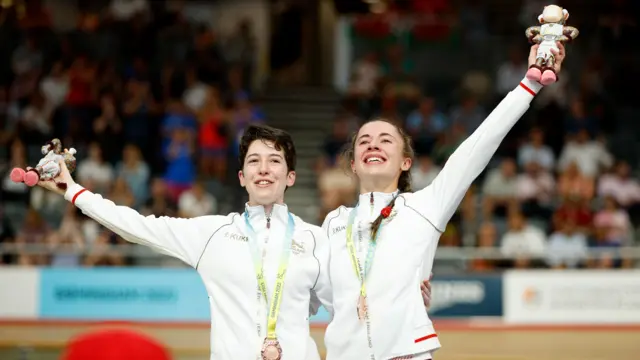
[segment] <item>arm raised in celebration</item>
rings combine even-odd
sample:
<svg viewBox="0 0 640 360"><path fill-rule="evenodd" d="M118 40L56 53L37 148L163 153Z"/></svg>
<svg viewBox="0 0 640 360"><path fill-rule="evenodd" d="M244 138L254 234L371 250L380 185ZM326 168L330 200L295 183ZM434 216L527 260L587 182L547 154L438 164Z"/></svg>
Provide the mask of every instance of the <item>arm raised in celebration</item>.
<svg viewBox="0 0 640 360"><path fill-rule="evenodd" d="M471 184L485 168L503 140L514 125L528 109L532 100L541 89L542 85L524 78L500 103L483 122L455 151L449 158L440 173L429 186L412 194L403 195L407 200L407 204L420 213L434 225L440 232L444 232L447 223L455 212ZM558 42L559 52L555 54L557 59L556 72L559 72L564 56L564 47ZM535 62L535 56L539 45L534 45L531 49L529 63Z"/></svg>
<svg viewBox="0 0 640 360"><path fill-rule="evenodd" d="M125 206L119 206L98 194L93 193L73 181L65 165L61 162L61 174L53 181L41 181L39 185L47 189L64 195L65 199L75 205L86 215L120 236L127 241L147 246L159 252L179 259L191 266L196 268L206 245L217 229L232 222L229 216L206 216L190 219L148 216L143 216L133 209ZM59 190L54 182L63 182L68 185L66 191Z"/></svg>

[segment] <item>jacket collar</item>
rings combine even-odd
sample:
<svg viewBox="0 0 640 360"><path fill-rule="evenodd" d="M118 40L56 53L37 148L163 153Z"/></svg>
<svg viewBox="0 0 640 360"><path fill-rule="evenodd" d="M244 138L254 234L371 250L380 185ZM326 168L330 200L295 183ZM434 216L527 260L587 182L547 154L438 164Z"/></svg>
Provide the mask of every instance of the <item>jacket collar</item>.
<svg viewBox="0 0 640 360"><path fill-rule="evenodd" d="M357 208L358 213L356 214L360 217L364 217L373 221L379 215L381 210L388 205L393 199L393 198L399 194L398 190L391 193L375 192L371 192L360 194L358 203Z"/></svg>
<svg viewBox="0 0 640 360"><path fill-rule="evenodd" d="M287 225L289 211L286 204L274 204L271 209L271 213L268 213L263 205L250 206L247 202L245 205L245 213L248 215L249 221L256 231L266 228L267 224L273 225L275 223Z"/></svg>

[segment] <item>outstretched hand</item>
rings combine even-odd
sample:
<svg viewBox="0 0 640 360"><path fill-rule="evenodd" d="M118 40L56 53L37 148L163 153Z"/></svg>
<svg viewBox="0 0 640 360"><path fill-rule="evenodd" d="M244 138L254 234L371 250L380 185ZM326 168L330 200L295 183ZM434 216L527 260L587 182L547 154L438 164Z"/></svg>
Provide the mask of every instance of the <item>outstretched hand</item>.
<svg viewBox="0 0 640 360"><path fill-rule="evenodd" d="M560 74L559 73L562 67L562 64L565 58L565 47L562 42L558 41L556 44L559 50L559 52L552 48L551 51L554 56L554 69L556 74ZM535 44L530 48L530 53L528 59L528 66L534 65L536 63L536 59L539 46L539 44Z"/></svg>
<svg viewBox="0 0 640 360"><path fill-rule="evenodd" d="M45 189L49 190L61 195L64 195L65 191L57 187L56 183L67 183L67 188L71 186L75 183L66 165L64 160L61 159L58 163L60 167L60 172L57 177L51 180L39 180L38 185Z"/></svg>

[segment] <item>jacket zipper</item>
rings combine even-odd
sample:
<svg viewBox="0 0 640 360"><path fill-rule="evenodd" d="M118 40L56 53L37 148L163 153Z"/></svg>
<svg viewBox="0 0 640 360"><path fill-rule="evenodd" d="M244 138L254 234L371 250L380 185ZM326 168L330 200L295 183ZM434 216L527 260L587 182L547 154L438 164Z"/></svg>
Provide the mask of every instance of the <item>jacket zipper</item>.
<svg viewBox="0 0 640 360"><path fill-rule="evenodd" d="M374 205L374 195L372 191L370 194L370 215L374 214L373 213Z"/></svg>

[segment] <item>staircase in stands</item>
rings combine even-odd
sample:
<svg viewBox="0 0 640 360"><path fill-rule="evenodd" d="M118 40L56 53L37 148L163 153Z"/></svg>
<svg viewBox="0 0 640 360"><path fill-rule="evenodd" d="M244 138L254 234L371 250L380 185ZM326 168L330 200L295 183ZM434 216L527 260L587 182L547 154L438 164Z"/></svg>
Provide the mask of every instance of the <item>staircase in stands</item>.
<svg viewBox="0 0 640 360"><path fill-rule="evenodd" d="M287 190L286 197L286 202L292 212L308 222L319 225L319 198L317 188L317 177L313 169L315 162L321 154L321 147L324 140L331 130L340 99L339 95L331 88L311 87L289 87L270 89L261 97L260 104L267 116L267 123L271 126L286 130L292 135L297 151L296 181L295 185Z"/></svg>

